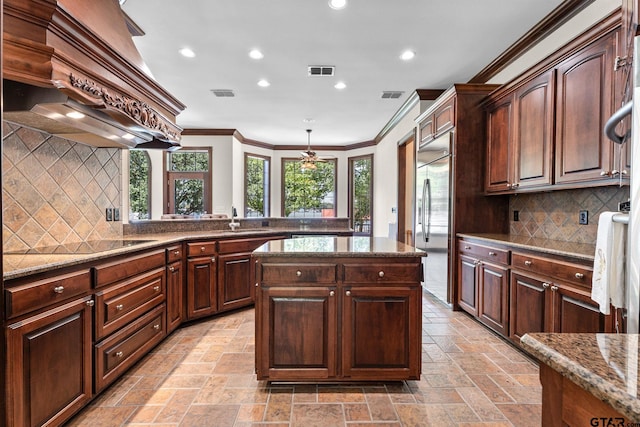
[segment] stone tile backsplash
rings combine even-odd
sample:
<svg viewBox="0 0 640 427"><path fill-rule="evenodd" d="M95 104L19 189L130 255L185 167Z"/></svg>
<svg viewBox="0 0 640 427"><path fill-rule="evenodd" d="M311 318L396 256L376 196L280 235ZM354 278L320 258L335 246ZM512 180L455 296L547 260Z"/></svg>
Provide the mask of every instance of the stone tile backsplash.
<svg viewBox="0 0 640 427"><path fill-rule="evenodd" d="M619 202L628 201L630 194L629 187L608 186L582 189L515 195L510 197L510 234L530 237L545 238L562 241L581 243L596 244L597 226L600 213L606 211L617 211ZM580 225L578 219L580 210L588 210L588 225ZM513 210L519 211L519 221L513 221Z"/></svg>
<svg viewBox="0 0 640 427"><path fill-rule="evenodd" d="M105 218L105 207L121 208L121 151L116 148L97 148L77 143L5 121L3 125L3 169L2 173L3 221L3 248L5 252L38 247L93 240L123 238L122 222L107 222Z"/></svg>

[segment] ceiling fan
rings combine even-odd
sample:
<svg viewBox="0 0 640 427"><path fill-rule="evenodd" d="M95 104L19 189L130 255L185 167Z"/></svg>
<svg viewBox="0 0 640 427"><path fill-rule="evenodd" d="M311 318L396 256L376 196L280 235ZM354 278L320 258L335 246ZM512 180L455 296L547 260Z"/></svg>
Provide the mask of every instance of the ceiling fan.
<svg viewBox="0 0 640 427"><path fill-rule="evenodd" d="M316 152L312 151L310 145L310 135L312 131L310 128L306 130L308 137L308 143L307 150L301 152L302 156L300 160L302 169L316 169L317 167L316 162L324 162L328 161L317 156Z"/></svg>

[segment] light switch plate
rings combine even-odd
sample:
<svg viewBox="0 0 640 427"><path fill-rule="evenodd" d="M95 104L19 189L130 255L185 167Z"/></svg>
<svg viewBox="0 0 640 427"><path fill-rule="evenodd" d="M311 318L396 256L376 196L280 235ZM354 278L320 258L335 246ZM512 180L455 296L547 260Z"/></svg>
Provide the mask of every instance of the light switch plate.
<svg viewBox="0 0 640 427"><path fill-rule="evenodd" d="M106 208L105 215L105 217L106 221L113 221L113 209L111 208Z"/></svg>
<svg viewBox="0 0 640 427"><path fill-rule="evenodd" d="M119 208L113 208L113 221L120 221L120 212Z"/></svg>

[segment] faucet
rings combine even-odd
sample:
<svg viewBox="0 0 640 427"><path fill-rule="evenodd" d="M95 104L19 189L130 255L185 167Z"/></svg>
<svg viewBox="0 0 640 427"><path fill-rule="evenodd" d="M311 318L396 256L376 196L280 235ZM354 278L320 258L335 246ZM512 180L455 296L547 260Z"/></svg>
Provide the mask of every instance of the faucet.
<svg viewBox="0 0 640 427"><path fill-rule="evenodd" d="M228 224L232 231L234 231L237 229L236 228L240 227L240 223L238 221L237 223L235 219L237 216L237 211L235 207L232 207L232 219L230 223Z"/></svg>

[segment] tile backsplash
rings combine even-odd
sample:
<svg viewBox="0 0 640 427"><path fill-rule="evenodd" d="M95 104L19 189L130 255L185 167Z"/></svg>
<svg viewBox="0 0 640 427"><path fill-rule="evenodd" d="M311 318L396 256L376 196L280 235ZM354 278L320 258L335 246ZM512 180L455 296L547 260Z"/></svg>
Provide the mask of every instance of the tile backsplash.
<svg viewBox="0 0 640 427"><path fill-rule="evenodd" d="M629 187L608 186L582 189L515 195L510 197L510 231L512 235L552 239L562 241L581 243L596 244L597 226L600 213L606 211L618 211L618 202L623 202L629 199L630 192ZM579 214L581 210L588 210L588 225L579 225ZM514 221L513 214L516 209L519 213L519 221Z"/></svg>
<svg viewBox="0 0 640 427"><path fill-rule="evenodd" d="M104 210L108 207L121 208L121 150L116 148L97 148L77 143L5 121L3 125L3 159L2 185L3 217L3 248L5 252L38 247L93 240L123 238L122 222L106 222Z"/></svg>

